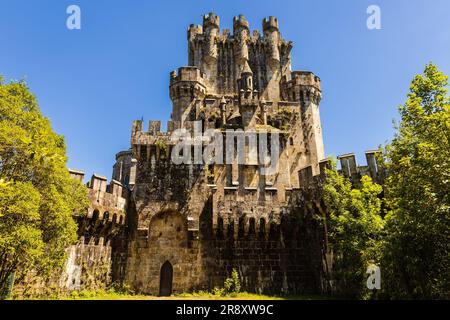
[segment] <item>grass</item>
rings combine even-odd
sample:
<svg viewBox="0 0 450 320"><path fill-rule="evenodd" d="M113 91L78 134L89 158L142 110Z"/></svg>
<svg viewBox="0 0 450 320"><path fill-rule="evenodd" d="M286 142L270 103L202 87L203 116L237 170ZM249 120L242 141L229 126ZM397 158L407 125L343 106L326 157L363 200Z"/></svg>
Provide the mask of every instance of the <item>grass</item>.
<svg viewBox="0 0 450 320"><path fill-rule="evenodd" d="M51 297L48 299L61 300L323 300L329 298L324 296L305 295L293 296L273 296L242 292L223 296L204 291L189 293L185 293L175 294L169 297L160 297L156 296L117 292L110 290L108 291L73 291L69 296L55 297Z"/></svg>

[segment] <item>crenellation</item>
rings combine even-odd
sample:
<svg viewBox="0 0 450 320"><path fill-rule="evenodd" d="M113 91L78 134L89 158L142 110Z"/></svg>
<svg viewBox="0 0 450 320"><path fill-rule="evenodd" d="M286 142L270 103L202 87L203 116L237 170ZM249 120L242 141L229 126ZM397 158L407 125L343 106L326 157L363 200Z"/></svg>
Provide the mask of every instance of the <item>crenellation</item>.
<svg viewBox="0 0 450 320"><path fill-rule="evenodd" d="M366 166L362 166L358 165L356 161L356 157L354 153L345 154L338 157L340 161L341 170L339 170L345 177L349 178L354 185L360 185L360 179L365 175L370 176L373 180L375 182L379 184L383 184L386 177L386 171L379 159L380 155L380 150L370 150L365 152L367 164Z"/></svg>
<svg viewBox="0 0 450 320"><path fill-rule="evenodd" d="M329 260L324 233L312 216L327 214L321 197L326 168L331 168L331 160L325 158L319 109L322 96L320 77L309 71L291 71L292 42L282 39L278 18L270 16L262 21L262 33L256 29L250 34L250 26L243 14L233 18L233 35L225 28L220 34L220 19L215 13L207 13L201 26L190 25L188 31L188 65L170 73L169 92L173 108L165 132L161 131L161 122L152 120L144 131L143 120L133 120L129 150L118 152L109 186L105 177L94 175L89 185L90 206L86 218L80 219L80 234L88 241L111 241L113 280L126 283L137 292L162 295L191 290L206 290L221 286L233 268L238 269L245 290L262 293L284 293L297 294L322 292L327 286L324 268L324 256ZM380 181L385 174L375 151L368 151L366 155L368 166L358 168L354 154L340 156L341 172L354 181L366 173ZM223 141L223 149L218 152L225 162L203 162L203 152L209 147L208 140L201 135L207 131ZM182 139L188 143L182 154L187 161L179 163L172 158ZM276 147L268 137L277 137L280 151L269 165L266 161ZM71 176L83 181L84 173L71 170ZM172 270L172 278L164 279L166 267Z"/></svg>
<svg viewBox="0 0 450 320"><path fill-rule="evenodd" d="M133 121L132 130L132 135L134 136L136 134L140 132L142 132L142 127L143 121L141 120L135 120Z"/></svg>
<svg viewBox="0 0 450 320"><path fill-rule="evenodd" d="M205 14L203 17L203 29L206 30L210 29L211 28L219 28L220 24L220 19L215 13L211 12L212 13Z"/></svg>
<svg viewBox="0 0 450 320"><path fill-rule="evenodd" d="M82 183L83 183L85 175L85 173L83 171L74 169L70 169L68 170L71 177L72 178L81 182Z"/></svg>
<svg viewBox="0 0 450 320"><path fill-rule="evenodd" d="M89 183L89 188L90 188L95 191L106 192L107 184L107 178L104 176L99 175L94 173L91 178L90 182Z"/></svg>
<svg viewBox="0 0 450 320"><path fill-rule="evenodd" d="M149 122L149 134L152 135L158 135L160 134L161 126L161 121L157 121L151 120Z"/></svg>
<svg viewBox="0 0 450 320"><path fill-rule="evenodd" d="M263 23L262 25L263 31L278 31L279 29L278 20L276 17L272 16L263 19Z"/></svg>
<svg viewBox="0 0 450 320"><path fill-rule="evenodd" d="M249 29L249 23L245 17L244 15L240 14L240 15L233 17L233 31L234 35L235 35L242 31L242 29L250 30Z"/></svg>

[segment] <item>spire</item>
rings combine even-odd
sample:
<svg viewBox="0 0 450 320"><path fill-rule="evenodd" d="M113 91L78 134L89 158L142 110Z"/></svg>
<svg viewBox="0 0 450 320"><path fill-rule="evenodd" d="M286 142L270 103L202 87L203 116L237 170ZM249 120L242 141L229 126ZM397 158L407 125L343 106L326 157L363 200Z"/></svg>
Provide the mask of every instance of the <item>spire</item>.
<svg viewBox="0 0 450 320"><path fill-rule="evenodd" d="M249 65L247 60L246 60L243 68L241 73L244 74L253 74L253 73Z"/></svg>

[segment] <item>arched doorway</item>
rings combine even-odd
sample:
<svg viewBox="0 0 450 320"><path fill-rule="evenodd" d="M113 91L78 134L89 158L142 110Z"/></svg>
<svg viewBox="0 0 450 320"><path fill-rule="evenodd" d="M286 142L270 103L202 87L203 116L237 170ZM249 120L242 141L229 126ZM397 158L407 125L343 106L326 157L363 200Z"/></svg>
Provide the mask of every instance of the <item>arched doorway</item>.
<svg viewBox="0 0 450 320"><path fill-rule="evenodd" d="M170 296L172 292L173 269L173 267L169 261L166 261L162 266L160 272L160 283L159 296Z"/></svg>

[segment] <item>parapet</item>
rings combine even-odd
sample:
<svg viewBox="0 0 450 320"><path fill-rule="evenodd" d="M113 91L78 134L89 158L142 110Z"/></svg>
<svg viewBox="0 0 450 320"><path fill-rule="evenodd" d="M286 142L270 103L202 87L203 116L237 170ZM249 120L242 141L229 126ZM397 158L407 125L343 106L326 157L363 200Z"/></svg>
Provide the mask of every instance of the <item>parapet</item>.
<svg viewBox="0 0 450 320"><path fill-rule="evenodd" d="M349 178L353 181L359 181L360 177L358 167L357 169L356 157L354 153L348 153L350 154L346 154L338 156L337 158L340 162L341 166L341 172L345 177Z"/></svg>
<svg viewBox="0 0 450 320"><path fill-rule="evenodd" d="M116 159L116 161L118 161L125 158L130 157L131 157L132 152L130 148L129 150L126 150L118 152L115 157Z"/></svg>
<svg viewBox="0 0 450 320"><path fill-rule="evenodd" d="M268 18L264 18L262 23L263 31L278 31L279 27L278 23L278 19L275 17L271 16Z"/></svg>
<svg viewBox="0 0 450 320"><path fill-rule="evenodd" d="M132 126L132 133L134 134L138 132L142 132L142 127L143 121L141 120L134 120Z"/></svg>
<svg viewBox="0 0 450 320"><path fill-rule="evenodd" d="M85 174L84 172L79 170L73 169L68 169L70 175L73 179L78 180L82 183L83 183Z"/></svg>
<svg viewBox="0 0 450 320"><path fill-rule="evenodd" d="M150 151L152 150L147 150L147 147L163 145L168 146L175 145L173 144L177 143L171 140L172 135L176 130L181 128L181 121L168 120L167 125L167 131L161 131L161 122L159 121L149 120L148 128L145 132L142 125L142 120L134 120L133 125L131 139L132 150L130 150L130 157L138 159L142 158L142 154L144 154L146 158L150 156ZM185 121L185 127L189 126L189 121Z"/></svg>
<svg viewBox="0 0 450 320"><path fill-rule="evenodd" d="M181 81L188 81L197 82L205 86L204 82L205 80L204 74L202 73L198 67L192 66L187 66L183 67L179 67L178 72L174 71L173 70L170 74L170 83L171 85L176 82Z"/></svg>
<svg viewBox="0 0 450 320"><path fill-rule="evenodd" d="M381 155L379 150L370 150L365 152L366 159L370 176L371 176L374 181L381 184L383 183L386 177L386 171L379 158Z"/></svg>
<svg viewBox="0 0 450 320"><path fill-rule="evenodd" d="M196 25L192 24L189 27L187 32L188 36L188 40L194 39L196 35L199 35L203 33L203 29L201 25L194 26Z"/></svg>
<svg viewBox="0 0 450 320"><path fill-rule="evenodd" d="M204 15L203 18L203 29L214 28L219 28L220 22L220 18L215 13L211 12L209 13Z"/></svg>
<svg viewBox="0 0 450 320"><path fill-rule="evenodd" d="M107 178L105 177L94 173L92 176L88 187L93 190L99 191L106 192L107 186Z"/></svg>
<svg viewBox="0 0 450 320"><path fill-rule="evenodd" d="M385 169L380 162L378 157L380 154L380 150L370 150L365 152L367 164L366 166L358 166L355 154L351 153L338 156L338 160L340 161L341 168L340 172L351 180L353 184L359 184L360 180L362 176L367 175L371 177L375 182L379 184L383 184L385 179L386 175Z"/></svg>
<svg viewBox="0 0 450 320"><path fill-rule="evenodd" d="M292 71L291 74L291 80L294 85L309 86L315 87L316 89L321 90L321 86L320 84L321 82L319 77L317 76L312 72L308 71Z"/></svg>
<svg viewBox="0 0 450 320"><path fill-rule="evenodd" d="M319 173L316 175L313 174L313 170L312 165L307 166L302 169L298 172L300 188L302 189L313 188L317 187L317 185L323 181L325 177L326 169L330 169L332 167L331 164L332 163L331 159L327 158L320 161L318 165L319 169Z"/></svg>
<svg viewBox="0 0 450 320"><path fill-rule="evenodd" d="M111 181L108 185L107 181L106 177L95 174L93 174L90 181L87 186L92 192L99 192L107 194L110 194L118 197L122 197L123 191L123 186L121 182L113 179Z"/></svg>
<svg viewBox="0 0 450 320"><path fill-rule="evenodd" d="M110 184L109 186L109 190L111 194L119 196L123 196L122 195L123 186L122 183L118 181L113 179Z"/></svg>
<svg viewBox="0 0 450 320"><path fill-rule="evenodd" d="M161 127L161 121L155 121L151 120L150 122L149 120L149 133L152 135L158 135L160 133Z"/></svg>
<svg viewBox="0 0 450 320"><path fill-rule="evenodd" d="M243 28L249 30L249 23L246 19L244 15L238 15L233 18L233 32L235 33L239 30Z"/></svg>
<svg viewBox="0 0 450 320"><path fill-rule="evenodd" d="M311 101L317 104L319 104L322 98L320 78L313 73L308 71L292 71L289 75L283 76L280 83L281 87L281 92L283 99L291 101L295 101L306 102Z"/></svg>
<svg viewBox="0 0 450 320"><path fill-rule="evenodd" d="M142 137L142 135L149 136L164 138L164 136L168 136L174 131L181 128L181 121L171 120L167 121L167 132L161 131L161 121L157 120L150 120L148 123L148 130L144 131L142 123L142 120L134 120L132 128L132 140L134 136L137 143L138 136ZM119 155L127 156L133 152L129 150L127 151L123 151L116 155L116 160Z"/></svg>
<svg viewBox="0 0 450 320"><path fill-rule="evenodd" d="M168 132L172 132L176 130L181 128L181 121L179 121L169 120L167 123L167 130Z"/></svg>
<svg viewBox="0 0 450 320"><path fill-rule="evenodd" d="M98 219L116 222L116 218L118 223L123 224L125 221L125 213L126 199L122 196L123 192L123 185L118 181L114 180L108 185L106 177L97 174L93 174L89 182L86 186L88 190L88 195L90 202L87 212L86 218L96 220ZM72 177L79 180L84 176L84 172L77 170L70 169L69 171ZM74 214L79 218L84 218L84 216L77 213Z"/></svg>
<svg viewBox="0 0 450 320"><path fill-rule="evenodd" d="M357 166L356 157L354 153L343 154L337 157L340 162L341 169L337 171L349 179L355 185L359 185L362 176L367 175L371 177L373 181L379 184L383 184L386 176L384 167L380 164L378 159L379 151L377 150L372 150L365 152L368 166ZM298 172L299 182L301 189L314 189L324 181L325 177L326 169L332 169L331 159L325 159L319 162L319 174L315 175L313 173L313 169L311 165L305 167Z"/></svg>
<svg viewBox="0 0 450 320"><path fill-rule="evenodd" d="M107 212L111 214L111 220L112 218L112 214L115 213L120 216L125 214L125 208L126 200L123 196L123 187L122 183L116 180L112 179L108 185L107 178L99 175L94 174L91 178L91 180L88 185L90 204L88 212L88 218L91 218L95 211L103 212Z"/></svg>

